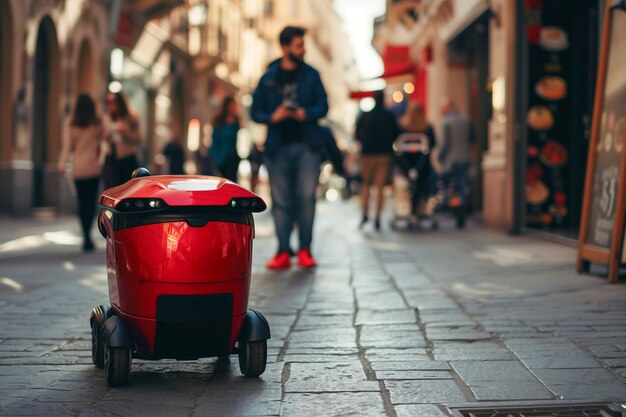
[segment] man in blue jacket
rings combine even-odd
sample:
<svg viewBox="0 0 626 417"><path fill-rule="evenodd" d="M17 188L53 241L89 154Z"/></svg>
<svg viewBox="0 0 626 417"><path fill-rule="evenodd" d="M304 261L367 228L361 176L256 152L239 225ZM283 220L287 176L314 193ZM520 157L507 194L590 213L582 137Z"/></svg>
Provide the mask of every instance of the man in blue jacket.
<svg viewBox="0 0 626 417"><path fill-rule="evenodd" d="M253 95L251 114L253 121L268 125L264 159L269 175L273 205L272 210L279 245L277 254L266 264L268 269L285 269L290 267L293 252L290 246L290 237L295 223L298 227L300 246L297 255L299 267L309 268L317 265L311 253L316 188L318 184L321 155L324 139L319 129L318 120L326 115L328 110L327 97L318 72L304 62L304 28L288 26L281 31L279 38L283 56L269 65Z"/></svg>

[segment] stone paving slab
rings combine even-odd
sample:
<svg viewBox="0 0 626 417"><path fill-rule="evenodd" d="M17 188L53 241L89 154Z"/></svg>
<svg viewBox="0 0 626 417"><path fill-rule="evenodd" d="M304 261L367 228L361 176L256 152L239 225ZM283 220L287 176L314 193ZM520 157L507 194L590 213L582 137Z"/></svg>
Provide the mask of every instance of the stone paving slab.
<svg viewBox="0 0 626 417"><path fill-rule="evenodd" d="M385 387L390 391L391 400L394 405L399 404L446 404L466 401L467 399L463 392L455 382L451 380L403 381L391 381L385 381Z"/></svg>
<svg viewBox="0 0 626 417"><path fill-rule="evenodd" d="M386 348L368 348L365 354L368 360L373 361L401 361L422 360L427 360L431 359L426 349L414 348L400 348L396 349Z"/></svg>
<svg viewBox="0 0 626 417"><path fill-rule="evenodd" d="M117 417L121 416L128 417L142 417L146 416L163 417L191 417L193 412L192 406L186 407L142 404L138 404L127 401L103 401L87 407L77 416L82 417Z"/></svg>
<svg viewBox="0 0 626 417"><path fill-rule="evenodd" d="M452 369L447 362L428 360L422 360L418 361L415 360L411 361L374 361L370 363L373 370L378 371L410 371L415 370L420 371L447 371Z"/></svg>
<svg viewBox="0 0 626 417"><path fill-rule="evenodd" d="M302 313L299 317L296 325L296 329L303 329L320 327L324 328L331 327L341 327L343 328L352 326L353 318L353 314L320 314ZM272 322L272 332L274 327Z"/></svg>
<svg viewBox="0 0 626 417"><path fill-rule="evenodd" d="M468 386L476 385L482 382L489 382L493 381L504 382L521 382L528 383L537 382L536 377L529 372L523 365L515 361L452 361L450 364L454 370Z"/></svg>
<svg viewBox="0 0 626 417"><path fill-rule="evenodd" d="M426 334L427 338L433 341L442 340L452 340L450 341L459 340L469 341L482 340L488 340L493 339L491 335L482 331L464 328L440 328L427 328Z"/></svg>
<svg viewBox="0 0 626 417"><path fill-rule="evenodd" d="M468 361L456 362L452 361L451 366L470 389L477 400L501 400L510 399L514 400L535 399L551 399L555 396L532 374L521 364L515 361L490 361L472 362Z"/></svg>
<svg viewBox="0 0 626 417"><path fill-rule="evenodd" d="M357 393L328 393L314 394L310 393L294 394L289 393L285 395L282 415L286 416L313 417L326 416L341 417L345 416L364 417L384 417L388 415L385 410L382 399L378 394L372 393ZM332 409L328 404L333 404Z"/></svg>
<svg viewBox="0 0 626 417"><path fill-rule="evenodd" d="M309 364L291 363L289 378L285 383L285 392L291 393L304 392L314 393L327 392L364 392L373 391L378 392L380 388L378 383L373 381L368 381L360 362L344 362L340 363L313 363Z"/></svg>
<svg viewBox="0 0 626 417"><path fill-rule="evenodd" d="M572 369L595 368L600 368L602 367L597 361L590 357L584 356L579 357L550 357L526 359L521 359L522 363L528 368L533 369ZM626 358L624 361L626 365Z"/></svg>
<svg viewBox="0 0 626 417"><path fill-rule="evenodd" d="M426 348L426 343L417 325L396 325L392 326L362 326L360 330L360 336L359 340L362 347L379 348Z"/></svg>
<svg viewBox="0 0 626 417"><path fill-rule="evenodd" d="M0 409L0 415L19 417L23 416L25 417L58 416L79 415L80 411L89 407L91 403L86 401L49 402L39 402L30 400L24 401L2 402ZM98 414L98 416L103 416L103 414Z"/></svg>
<svg viewBox="0 0 626 417"><path fill-rule="evenodd" d="M418 380L441 379L452 379L453 377L452 373L447 371L417 370L384 370L375 372L376 378L380 380Z"/></svg>
<svg viewBox="0 0 626 417"><path fill-rule="evenodd" d="M270 415L277 416L280 414L281 402L281 391L279 387L275 389L247 390L241 391L236 389L222 390L206 389L196 401L193 409L192 416L202 417L206 416L225 417Z"/></svg>
<svg viewBox="0 0 626 417"><path fill-rule="evenodd" d="M555 399L555 394L540 383L532 384L528 382L521 383L516 383L497 381L499 382L482 382L469 387L477 400L484 401L507 400L532 400Z"/></svg>
<svg viewBox="0 0 626 417"><path fill-rule="evenodd" d="M352 353L340 355L338 354L330 354L324 353L322 349L321 352L317 353L305 354L296 354L288 353L283 356L283 361L287 363L332 363L343 362L349 360L353 360L357 354L356 350Z"/></svg>
<svg viewBox="0 0 626 417"><path fill-rule="evenodd" d="M437 407L433 405L399 405L395 407L396 415L398 417L448 417L448 415L442 411Z"/></svg>
<svg viewBox="0 0 626 417"><path fill-rule="evenodd" d="M341 327L333 326L331 327L300 329L296 329L290 333L289 338L290 344L294 342L323 341L333 341L338 342L347 341L354 342L356 339L356 330L352 326L348 327Z"/></svg>
<svg viewBox="0 0 626 417"><path fill-rule="evenodd" d="M414 309L398 309L396 310L360 310L357 315L355 322L356 325L385 325L408 324L416 324L416 314Z"/></svg>
<svg viewBox="0 0 626 417"><path fill-rule="evenodd" d="M456 342L445 341L447 342L440 342L434 345L433 352L435 359L444 361L451 360L468 360L485 361L496 360L507 360L511 359L511 353L497 343L480 341L472 343Z"/></svg>

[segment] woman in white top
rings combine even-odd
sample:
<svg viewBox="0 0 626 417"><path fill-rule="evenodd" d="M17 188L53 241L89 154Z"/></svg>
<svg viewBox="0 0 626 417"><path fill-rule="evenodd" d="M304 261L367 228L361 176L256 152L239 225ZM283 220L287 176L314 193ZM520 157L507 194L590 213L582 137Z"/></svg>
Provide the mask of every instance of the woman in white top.
<svg viewBox="0 0 626 417"><path fill-rule="evenodd" d="M137 156L141 139L138 119L130 112L126 99L121 92L115 93L110 92L107 96L107 107L108 113L103 118L104 130L105 128L104 138L107 145L106 158L104 164L104 177L105 189L122 184L131 179L132 171L139 167Z"/></svg>
<svg viewBox="0 0 626 417"><path fill-rule="evenodd" d="M78 212L83 234L83 251L91 251L95 248L90 233L96 209L96 202L101 172L100 156L102 141L102 123L97 114L94 101L89 95L83 93L78 96L76 102L68 135L63 138L63 143L59 166L59 172L64 175L68 159L72 161L72 174L76 187L79 212Z"/></svg>

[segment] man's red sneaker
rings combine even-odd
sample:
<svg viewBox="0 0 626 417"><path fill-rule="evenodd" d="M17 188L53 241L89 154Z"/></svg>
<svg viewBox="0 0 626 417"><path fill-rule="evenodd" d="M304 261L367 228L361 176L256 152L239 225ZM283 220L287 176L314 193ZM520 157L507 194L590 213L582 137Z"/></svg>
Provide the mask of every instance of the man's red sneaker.
<svg viewBox="0 0 626 417"><path fill-rule="evenodd" d="M298 261L298 265L303 268L309 268L317 266L317 264L315 260L308 249L302 249L297 253Z"/></svg>
<svg viewBox="0 0 626 417"><path fill-rule="evenodd" d="M287 269L291 267L290 253L286 252L281 252L274 256L271 260L267 262L266 267L269 269Z"/></svg>

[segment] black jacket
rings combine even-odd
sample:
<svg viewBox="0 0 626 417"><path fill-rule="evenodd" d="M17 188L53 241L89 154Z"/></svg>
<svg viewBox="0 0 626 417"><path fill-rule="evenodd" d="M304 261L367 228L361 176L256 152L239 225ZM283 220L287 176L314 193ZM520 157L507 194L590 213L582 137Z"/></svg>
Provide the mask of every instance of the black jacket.
<svg viewBox="0 0 626 417"><path fill-rule="evenodd" d="M381 106L374 108L372 111L362 114L357 121L356 132L356 138L362 145L361 155L376 154L393 154L393 143L401 132L395 116Z"/></svg>

